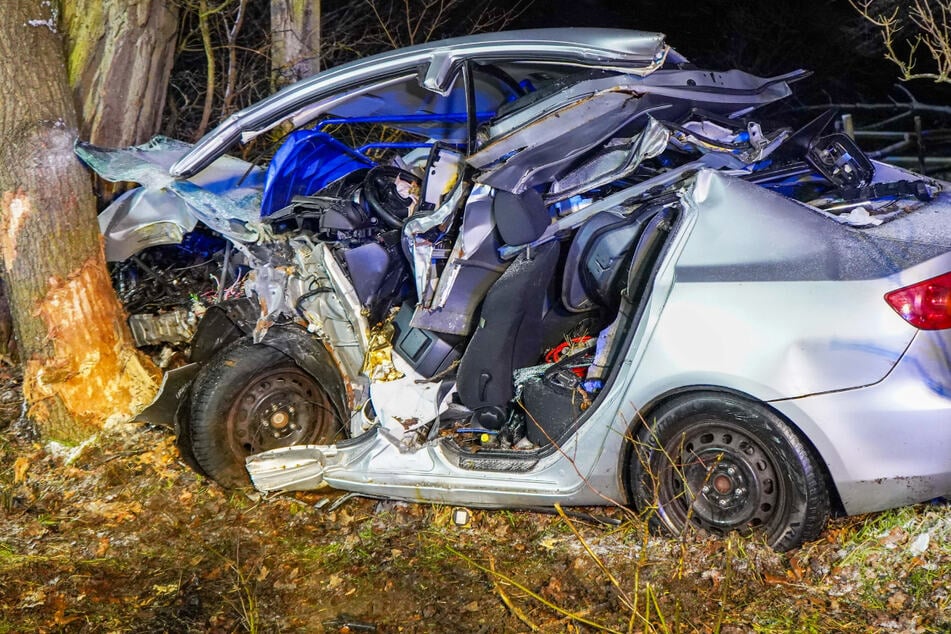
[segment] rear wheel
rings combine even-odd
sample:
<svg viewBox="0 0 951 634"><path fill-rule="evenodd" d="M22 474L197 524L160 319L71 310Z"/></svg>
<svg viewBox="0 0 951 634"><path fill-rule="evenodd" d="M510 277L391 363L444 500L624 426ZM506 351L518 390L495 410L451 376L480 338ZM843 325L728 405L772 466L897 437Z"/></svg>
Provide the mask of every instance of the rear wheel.
<svg viewBox="0 0 951 634"><path fill-rule="evenodd" d="M241 486L250 482L245 466L245 457L267 450L301 444L331 444L342 434L342 428L336 416L330 397L317 381L281 351L243 339L226 348L209 361L196 378L192 388L190 414L182 435L189 435L194 459L206 474L224 487Z"/></svg>
<svg viewBox="0 0 951 634"><path fill-rule="evenodd" d="M764 405L726 394L707 393L680 397L661 407L653 418L653 424L644 427L638 435L630 464L629 485L639 511L651 513L650 522L677 535L691 525L716 534L732 531L764 533L770 545L777 550L786 550L818 536L828 518L830 505L824 474L811 448L779 417Z"/></svg>

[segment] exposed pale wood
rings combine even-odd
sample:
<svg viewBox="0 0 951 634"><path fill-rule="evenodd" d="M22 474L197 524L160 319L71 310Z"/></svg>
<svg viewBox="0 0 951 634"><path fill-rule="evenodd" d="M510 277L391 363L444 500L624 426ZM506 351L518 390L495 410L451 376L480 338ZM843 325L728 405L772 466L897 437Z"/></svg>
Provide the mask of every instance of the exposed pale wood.
<svg viewBox="0 0 951 634"><path fill-rule="evenodd" d="M77 129L76 114L67 80L63 44L50 17L50 3L43 0L6 0L0 16L0 162L0 248L20 355L24 365L24 391L31 416L48 437L77 441L102 425L111 415L126 416L149 400L155 389L152 364L134 350L121 308L109 284L97 226L89 176L71 152Z"/></svg>

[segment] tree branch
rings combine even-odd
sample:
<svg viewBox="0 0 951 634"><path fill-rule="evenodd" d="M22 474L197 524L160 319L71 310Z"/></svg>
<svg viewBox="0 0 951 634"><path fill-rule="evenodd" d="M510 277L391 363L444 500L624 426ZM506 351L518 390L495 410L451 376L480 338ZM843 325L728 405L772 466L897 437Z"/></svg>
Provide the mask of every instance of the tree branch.
<svg viewBox="0 0 951 634"><path fill-rule="evenodd" d="M951 83L951 31L948 24L948 18L951 11L951 0L933 0L940 11L937 16L929 0L913 0L905 19L916 32L914 36L899 40L899 33L904 27L901 18L901 12L908 4L903 2L889 14L876 12L873 8L876 0L849 0L850 4L865 20L879 29L886 58L897 66L902 80L926 79L939 83ZM936 67L936 72L924 72L919 69L918 50L925 50ZM907 56L903 57L898 54L898 46L907 46Z"/></svg>

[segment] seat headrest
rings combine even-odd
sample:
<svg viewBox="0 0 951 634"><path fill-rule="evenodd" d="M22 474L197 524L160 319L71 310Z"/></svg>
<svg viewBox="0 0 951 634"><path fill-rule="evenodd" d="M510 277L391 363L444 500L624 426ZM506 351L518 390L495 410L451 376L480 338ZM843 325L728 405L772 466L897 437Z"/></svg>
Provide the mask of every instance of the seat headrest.
<svg viewBox="0 0 951 634"><path fill-rule="evenodd" d="M503 191L496 191L493 202L493 215L503 243L511 245L519 245L529 243L540 237L550 223L550 217L541 195L533 189L528 189L518 195Z"/></svg>

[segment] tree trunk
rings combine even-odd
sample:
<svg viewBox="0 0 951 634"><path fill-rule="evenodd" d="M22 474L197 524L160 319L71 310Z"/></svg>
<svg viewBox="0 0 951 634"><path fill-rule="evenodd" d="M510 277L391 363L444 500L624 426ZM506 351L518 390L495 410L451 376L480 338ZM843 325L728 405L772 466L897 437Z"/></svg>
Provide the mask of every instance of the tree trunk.
<svg viewBox="0 0 951 634"><path fill-rule="evenodd" d="M66 42L68 77L79 113L81 136L95 144L111 147L119 147L145 142L159 130L164 107L168 82L174 59L179 10L176 3L163 0L71 0L62 3L62 21Z"/></svg>
<svg viewBox="0 0 951 634"><path fill-rule="evenodd" d="M271 0L271 31L272 35L271 58L271 66L277 88L312 75L320 71L320 0Z"/></svg>
<svg viewBox="0 0 951 634"><path fill-rule="evenodd" d="M47 436L75 442L99 428L111 416L127 416L150 400L155 390L155 368L135 350L121 308L110 285L97 228L89 176L71 152L76 132L76 115L67 80L63 45L47 0L6 0L0 16L0 159L0 251L19 350L24 369L24 391L29 413Z"/></svg>

